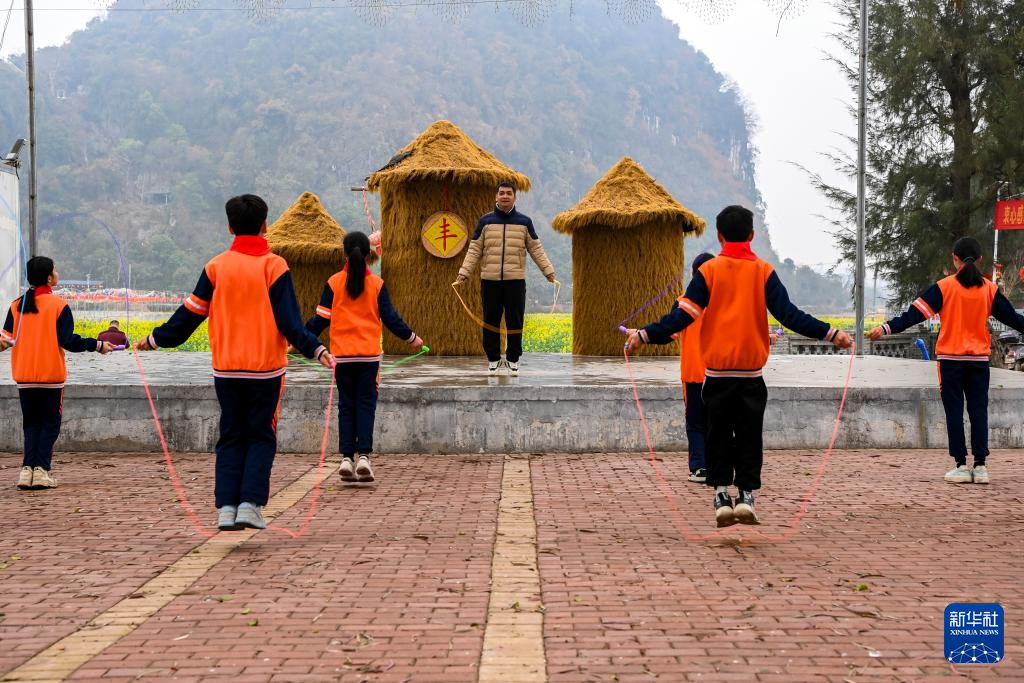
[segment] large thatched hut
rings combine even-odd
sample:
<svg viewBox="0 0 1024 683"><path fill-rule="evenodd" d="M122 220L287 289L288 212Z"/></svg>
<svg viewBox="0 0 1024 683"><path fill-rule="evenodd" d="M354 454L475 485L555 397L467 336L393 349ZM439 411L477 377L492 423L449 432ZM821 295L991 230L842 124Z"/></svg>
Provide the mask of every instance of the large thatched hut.
<svg viewBox="0 0 1024 683"><path fill-rule="evenodd" d="M438 355L482 355L480 325L462 309L451 287L456 278L477 220L493 209L497 184L507 181L514 182L520 191L529 190L530 182L526 176L507 167L478 145L450 121L437 121L397 153L389 163L368 178L367 189L380 193L382 246L381 270L395 308ZM470 309L481 315L479 273L458 288ZM408 347L392 336L385 334L386 353L406 354Z"/></svg>
<svg viewBox="0 0 1024 683"><path fill-rule="evenodd" d="M625 336L616 328L621 322L679 278L677 283L665 297L629 325L642 324L668 310L673 299L681 295L684 287L680 274L684 268L684 238L689 235L701 235L706 222L678 202L631 158L624 157L571 209L556 216L551 224L555 230L573 236L573 353L580 355L621 355ZM678 343L665 346L644 347L642 353L653 355L678 355Z"/></svg>
<svg viewBox="0 0 1024 683"><path fill-rule="evenodd" d="M345 260L342 244L345 232L337 222L324 208L317 196L306 191L267 229L267 240L272 251L286 260L292 275L299 305L304 321L313 316L327 279L343 267Z"/></svg>

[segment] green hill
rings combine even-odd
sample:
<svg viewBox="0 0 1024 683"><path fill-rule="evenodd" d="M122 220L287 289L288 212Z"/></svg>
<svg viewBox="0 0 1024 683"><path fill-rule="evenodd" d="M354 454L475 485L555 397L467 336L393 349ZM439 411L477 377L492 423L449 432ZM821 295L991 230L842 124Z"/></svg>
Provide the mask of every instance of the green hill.
<svg viewBox="0 0 1024 683"><path fill-rule="evenodd" d="M224 244L223 199L248 190L267 197L273 219L303 191L314 191L347 229L367 229L360 197L349 190L435 119L449 118L505 162L531 176L536 190L520 198L520 208L532 215L561 274L569 273L570 241L550 231L550 218L573 204L623 155L632 155L677 198L712 224L716 212L729 202L759 207L747 115L738 98L704 56L679 39L676 27L661 16L634 27L608 15L602 4L583 3L535 27L522 26L508 11L488 5L475 8L460 22L451 23L429 9L399 12L383 27L368 25L348 8L282 11L268 21L252 22L239 12L182 12L122 11L152 7L137 0L121 0L106 19L95 21L63 46L38 52L41 250L57 259L65 274L118 282L118 266L104 234L92 220L53 221L54 216L76 211L105 222L119 235L132 268L133 286L188 289L204 261ZM0 65L0 141L24 134L24 82L15 62ZM809 271L790 270L821 303L845 297L838 285ZM530 292L534 301L550 301L550 292L538 276ZM756 247L773 262L780 261L762 236ZM687 241L688 256L714 240L710 233L698 244Z"/></svg>

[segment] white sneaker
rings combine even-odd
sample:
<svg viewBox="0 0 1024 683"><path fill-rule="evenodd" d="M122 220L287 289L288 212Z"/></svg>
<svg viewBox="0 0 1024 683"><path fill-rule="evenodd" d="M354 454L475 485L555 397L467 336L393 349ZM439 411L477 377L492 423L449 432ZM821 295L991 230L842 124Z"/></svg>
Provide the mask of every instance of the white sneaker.
<svg viewBox="0 0 1024 683"><path fill-rule="evenodd" d="M218 529L222 531L227 531L236 530L239 528L236 524L236 519L237 507L229 505L225 505L217 509L218 513L217 522Z"/></svg>
<svg viewBox="0 0 1024 683"><path fill-rule="evenodd" d="M506 361L506 367L508 368L510 375L514 376L518 376L519 372L519 363L517 362Z"/></svg>
<svg viewBox="0 0 1024 683"><path fill-rule="evenodd" d="M488 376L497 376L498 372L501 365L501 361L488 361Z"/></svg>
<svg viewBox="0 0 1024 683"><path fill-rule="evenodd" d="M370 463L369 457L366 455L360 455L355 470L355 474L359 482L370 482L374 481L374 475Z"/></svg>
<svg viewBox="0 0 1024 683"><path fill-rule="evenodd" d="M956 467L948 471L944 476L944 481L951 483L970 483L973 481L972 470L965 464Z"/></svg>
<svg viewBox="0 0 1024 683"><path fill-rule="evenodd" d="M33 468L32 488L38 489L57 488L57 483L51 472L39 467Z"/></svg>
<svg viewBox="0 0 1024 683"><path fill-rule="evenodd" d="M973 483L980 484L989 484L990 482L988 471L986 466L982 464L983 465L976 465L972 470Z"/></svg>
<svg viewBox="0 0 1024 683"><path fill-rule="evenodd" d="M339 470L339 474L342 481L356 481L355 469L355 465L352 459L347 457L343 457Z"/></svg>
<svg viewBox="0 0 1024 683"><path fill-rule="evenodd" d="M33 471L32 467L28 466L23 466L20 471L17 486L19 489L26 490L32 489Z"/></svg>
<svg viewBox="0 0 1024 683"><path fill-rule="evenodd" d="M267 525L262 513L262 506L247 502L243 502L238 508L235 520L235 524L237 528L242 529L248 528L255 529L266 529Z"/></svg>

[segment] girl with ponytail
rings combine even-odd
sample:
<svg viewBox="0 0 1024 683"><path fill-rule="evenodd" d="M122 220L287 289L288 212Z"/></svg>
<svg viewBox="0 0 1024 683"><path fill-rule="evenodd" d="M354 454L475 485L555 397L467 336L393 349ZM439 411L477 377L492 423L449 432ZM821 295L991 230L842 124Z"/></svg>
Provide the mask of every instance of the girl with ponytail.
<svg viewBox="0 0 1024 683"><path fill-rule="evenodd" d="M74 332L74 320L70 309L65 302L51 292L59 279L53 260L38 255L26 263L26 274L30 288L10 305L0 337L0 352L12 348L12 375L18 387L23 417L24 447L23 465L19 473L17 488L29 490L57 487L51 472L53 448L61 430L63 389L67 376L64 352L96 351L105 354L113 350L112 344L78 336Z"/></svg>
<svg viewBox="0 0 1024 683"><path fill-rule="evenodd" d="M942 321L935 351L939 365L940 391L945 413L949 451L956 465L943 476L946 482L989 484L990 478L986 463L988 454L988 398L991 339L987 324L988 318L992 317L1024 334L1024 316L1019 315L994 283L984 277L981 270L982 256L980 243L974 237L961 237L953 246L952 261L957 273L933 284L901 315L872 330L868 336L873 342L888 334L894 334L938 315ZM964 432L963 413L965 401L971 425L971 450L974 460L972 468L967 466L967 446Z"/></svg>
<svg viewBox="0 0 1024 683"><path fill-rule="evenodd" d="M367 268L367 258L371 251L370 239L362 232L350 232L344 237L343 248L346 259L345 268L328 279L315 315L307 323L307 329L318 336L329 328L330 349L336 360L335 375L338 391L339 429L339 449L343 457L339 472L343 481L369 482L375 480L369 457L372 451L376 407L378 396L380 363L382 358L381 336L384 327L418 351L424 346L424 341L414 333L393 307L383 280Z"/></svg>

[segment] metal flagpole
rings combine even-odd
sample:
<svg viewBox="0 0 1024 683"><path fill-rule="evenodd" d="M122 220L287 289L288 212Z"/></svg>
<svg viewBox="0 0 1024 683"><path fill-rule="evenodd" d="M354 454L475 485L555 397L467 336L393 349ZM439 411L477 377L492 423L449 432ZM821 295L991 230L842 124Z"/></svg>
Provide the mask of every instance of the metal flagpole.
<svg viewBox="0 0 1024 683"><path fill-rule="evenodd" d="M856 351L857 355L864 355L865 286L866 270L865 264L866 216L866 135L868 20L868 0L860 0L859 90L858 117L857 204L855 287L854 285L856 331L855 335Z"/></svg>
<svg viewBox="0 0 1024 683"><path fill-rule="evenodd" d="M34 257L37 253L37 159L36 136L35 95L33 6L32 0L25 0L26 68L28 91L29 139L29 256Z"/></svg>
<svg viewBox="0 0 1024 683"><path fill-rule="evenodd" d="M997 279L998 247L1000 231L1001 230L995 229L996 220L994 215L993 221L994 235L994 246L992 264L992 281L998 285ZM1007 183L1002 183L997 191L997 197L996 199L998 207L998 202L1004 198L1004 196Z"/></svg>

